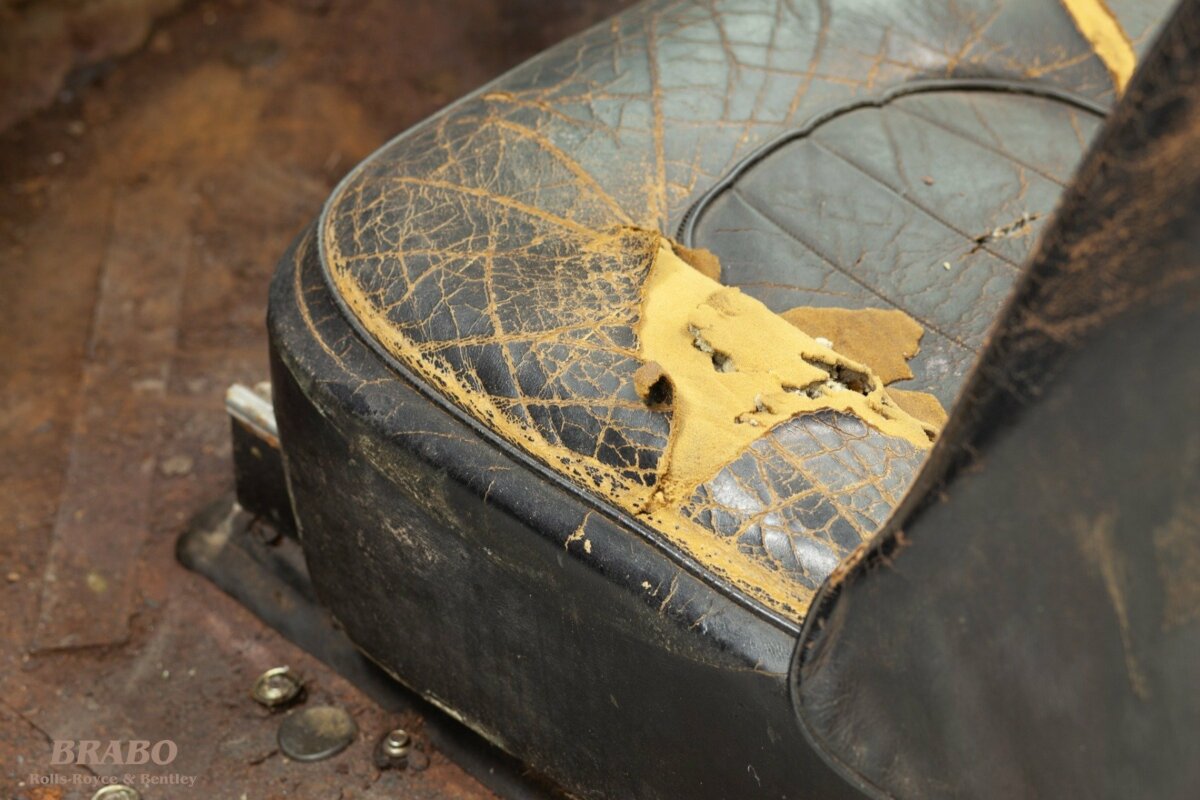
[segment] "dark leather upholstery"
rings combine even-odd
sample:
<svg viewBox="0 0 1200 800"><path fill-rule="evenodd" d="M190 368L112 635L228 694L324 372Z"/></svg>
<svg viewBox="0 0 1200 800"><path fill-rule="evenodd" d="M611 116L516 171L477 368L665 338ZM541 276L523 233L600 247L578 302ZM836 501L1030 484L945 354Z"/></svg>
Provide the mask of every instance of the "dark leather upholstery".
<svg viewBox="0 0 1200 800"><path fill-rule="evenodd" d="M626 514L639 515L654 489L672 422L670 409L647 407L635 393L633 374L641 366L636 331L655 243L620 231L623 226L672 234L709 190L778 137L797 137L767 154L695 215L689 238L723 257L727 279L780 310L790 304L901 307L927 328L912 387L925 387L949 405L1028 249L1114 92L1114 78L1063 5L1053 2L741 2L714 5L651 1L544 55L398 138L355 170L330 200L321 223L322 254L332 287L356 326L386 354L492 431ZM720 501L716 484L697 486L690 516L644 520L656 537L699 562L704 570L773 612L800 621L815 587L838 561L877 530L926 453L833 424L817 440L792 437L777 447L808 463L805 480L739 476L753 491ZM1140 2L1114 5L1135 48L1144 44L1155 17ZM734 501L755 519L770 519L767 533L706 513ZM1016 237L986 238L1022 218L1031 220ZM853 446L853 458L823 457Z"/></svg>

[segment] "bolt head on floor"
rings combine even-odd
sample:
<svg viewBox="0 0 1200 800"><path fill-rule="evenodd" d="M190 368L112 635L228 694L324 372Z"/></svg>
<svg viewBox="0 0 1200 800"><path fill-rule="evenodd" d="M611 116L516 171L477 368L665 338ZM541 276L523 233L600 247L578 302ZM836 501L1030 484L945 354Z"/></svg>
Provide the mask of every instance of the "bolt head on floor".
<svg viewBox="0 0 1200 800"><path fill-rule="evenodd" d="M268 708L280 708L293 702L299 697L303 689L303 681L286 666L269 669L258 677L252 689L251 696L259 703Z"/></svg>

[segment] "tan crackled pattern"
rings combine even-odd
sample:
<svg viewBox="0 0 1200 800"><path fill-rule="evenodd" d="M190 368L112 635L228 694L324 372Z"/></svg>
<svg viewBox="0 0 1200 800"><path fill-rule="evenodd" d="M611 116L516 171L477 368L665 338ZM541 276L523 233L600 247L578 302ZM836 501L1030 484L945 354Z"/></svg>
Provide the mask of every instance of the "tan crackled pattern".
<svg viewBox="0 0 1200 800"><path fill-rule="evenodd" d="M652 497L671 430L670 409L651 407L638 396L633 376L642 365L637 337L646 280L660 242L658 231L673 231L687 207L747 152L824 111L914 80L969 74L1036 81L1108 102L1114 92L1108 71L1059 5L1028 2L732 2L650 2L543 56L399 138L359 168L330 201L322 234L323 256L332 284L366 331L400 362L506 439L621 508L638 514ZM827 412L778 425L691 494L684 513L652 518L658 529L712 571L780 613L799 619L827 567L882 521L922 458L922 448L864 425L855 415ZM1138 47L1144 31L1128 32Z"/></svg>

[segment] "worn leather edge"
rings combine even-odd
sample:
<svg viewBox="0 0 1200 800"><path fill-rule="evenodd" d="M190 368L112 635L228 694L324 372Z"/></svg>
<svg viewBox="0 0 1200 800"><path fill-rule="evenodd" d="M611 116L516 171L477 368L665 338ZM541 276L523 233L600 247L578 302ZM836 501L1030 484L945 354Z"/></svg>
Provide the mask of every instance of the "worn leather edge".
<svg viewBox="0 0 1200 800"><path fill-rule="evenodd" d="M393 357L377 339L364 329L361 322L349 309L340 295L329 287L329 279L322 254L322 269L329 291L343 318L358 338L366 344L383 363L435 405L455 417L491 446L528 467L543 480L559 487L601 514L654 545L693 575L768 621L794 634L800 634L800 624L743 591L727 580L709 570L660 533L617 506L585 490L527 451L514 445L457 404L450 401L435 388Z"/></svg>
<svg viewBox="0 0 1200 800"><path fill-rule="evenodd" d="M726 598L735 605L792 637L799 635L800 623L780 614L708 570L686 554L678 550L658 532L639 522L623 511L582 489L525 451L513 445L458 406L449 402L434 387L421 380L384 350L381 344L363 332L352 315L348 315L339 295L330 289L323 259L320 266L325 291L330 300L339 309L339 319L376 359L381 368L389 371L430 402L433 407L448 415L473 433L502 457L529 467L536 479L566 493L608 522L614 529L637 534L646 544L660 552L696 580ZM320 230L319 221L298 236L294 249L314 248L313 240L321 241L313 232ZM296 298L302 314L306 314L304 298ZM321 347L328 347L320 337Z"/></svg>

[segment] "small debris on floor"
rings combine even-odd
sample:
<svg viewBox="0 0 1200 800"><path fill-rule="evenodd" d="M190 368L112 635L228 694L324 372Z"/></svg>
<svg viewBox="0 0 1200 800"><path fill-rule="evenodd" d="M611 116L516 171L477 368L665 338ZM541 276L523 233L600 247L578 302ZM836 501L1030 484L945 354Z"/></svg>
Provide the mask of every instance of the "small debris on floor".
<svg viewBox="0 0 1200 800"><path fill-rule="evenodd" d="M185 455L176 455L168 458L163 461L160 466L160 470L163 475L170 477L179 477L189 474L193 468L193 459Z"/></svg>

